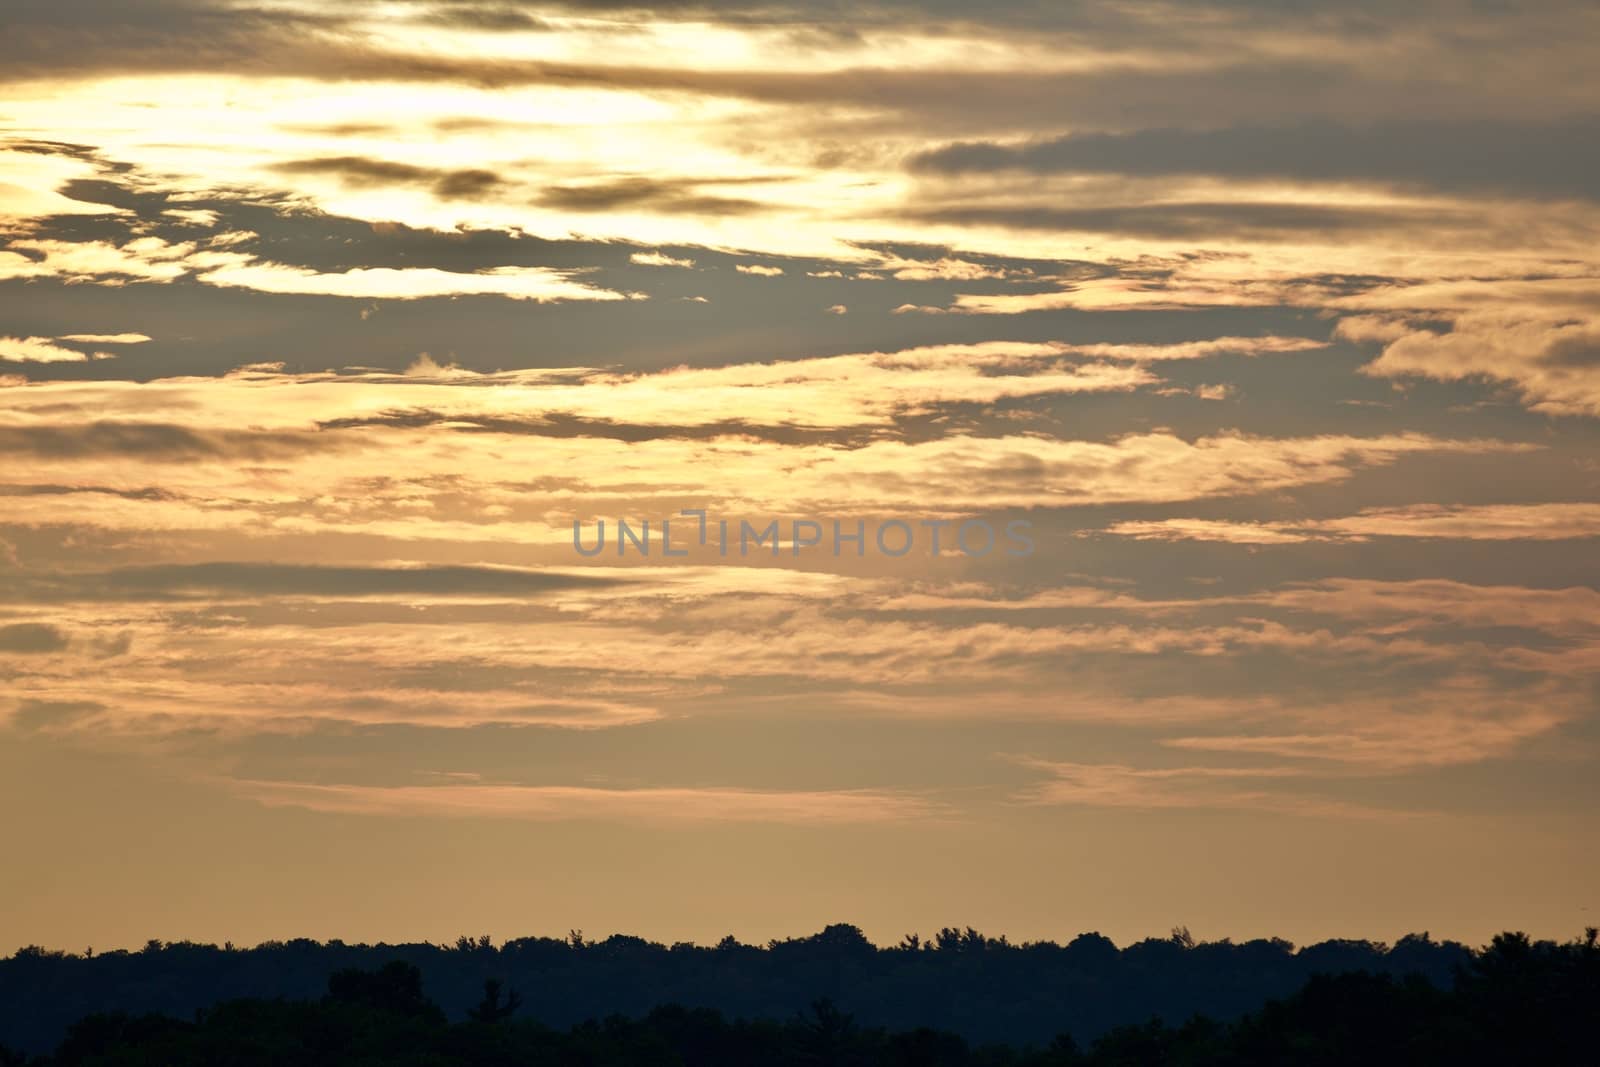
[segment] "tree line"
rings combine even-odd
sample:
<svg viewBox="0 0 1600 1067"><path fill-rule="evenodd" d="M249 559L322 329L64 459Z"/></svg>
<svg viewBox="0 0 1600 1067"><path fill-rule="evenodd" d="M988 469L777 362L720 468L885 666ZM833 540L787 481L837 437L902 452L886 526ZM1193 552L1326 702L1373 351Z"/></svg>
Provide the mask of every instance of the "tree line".
<svg viewBox="0 0 1600 1067"><path fill-rule="evenodd" d="M1481 951L1415 934L1392 945L1337 940L1296 950L1285 941L1198 942L1183 930L1121 948L1092 933L1067 943L1014 944L966 929L875 948L856 928L838 924L816 935L749 947L727 938L716 946L660 945L633 938L518 939L496 947L488 938L462 938L452 945L361 946L303 941L264 944L253 949L153 942L140 952L66 954L29 948L0 963L0 1041L10 1043L0 1067L29 1064L625 1064L909 1064L1038 1065L1285 1063L1594 1063L1600 958L1595 932L1562 944L1504 933Z"/></svg>

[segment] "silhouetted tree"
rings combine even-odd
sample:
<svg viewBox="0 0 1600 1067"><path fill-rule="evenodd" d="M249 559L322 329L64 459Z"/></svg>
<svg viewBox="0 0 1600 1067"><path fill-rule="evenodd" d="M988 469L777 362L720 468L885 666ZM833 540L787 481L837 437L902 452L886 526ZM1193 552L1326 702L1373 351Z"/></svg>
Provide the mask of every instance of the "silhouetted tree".
<svg viewBox="0 0 1600 1067"><path fill-rule="evenodd" d="M500 1003L502 983L499 979L485 979L483 1000L469 1012L469 1017L476 1021L486 1023L495 1023L514 1014L521 1005L521 997L514 989L510 991L504 1003Z"/></svg>
<svg viewBox="0 0 1600 1067"><path fill-rule="evenodd" d="M375 972L351 968L335 972L328 980L328 1000L355 1005L403 1016L437 1015L442 1021L443 1013L423 995L422 977L419 969L408 963L396 960L388 963Z"/></svg>

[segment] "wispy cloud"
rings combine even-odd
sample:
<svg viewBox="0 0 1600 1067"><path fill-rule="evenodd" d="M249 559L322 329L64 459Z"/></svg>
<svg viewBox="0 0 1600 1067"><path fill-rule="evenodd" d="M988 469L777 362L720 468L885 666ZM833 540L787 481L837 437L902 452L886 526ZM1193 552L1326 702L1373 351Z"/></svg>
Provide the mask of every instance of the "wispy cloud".
<svg viewBox="0 0 1600 1067"><path fill-rule="evenodd" d="M583 786L462 784L415 786L361 786L242 780L228 783L232 790L268 806L300 807L318 811L377 816L436 817L487 817L540 820L590 820L656 823L784 823L804 825L899 822L938 814L938 807L919 797L875 790L807 791L769 791L721 787L606 788Z"/></svg>
<svg viewBox="0 0 1600 1067"><path fill-rule="evenodd" d="M1024 791L1019 798L1034 805L1071 805L1152 810L1191 809L1222 809L1330 818L1406 818L1409 812L1383 809L1312 794L1276 792L1257 787L1257 783L1300 778L1303 772L1287 767L1236 768L1204 766L1141 768L1120 764L1098 764L1027 759L1019 762L1048 776L1045 781Z"/></svg>
<svg viewBox="0 0 1600 1067"><path fill-rule="evenodd" d="M1375 537L1497 541L1518 540L1535 541L1581 539L1600 536L1600 504L1585 502L1553 502L1533 504L1449 505L1422 504L1366 509L1355 515L1318 519L1270 522L1193 519L1130 520L1108 527L1108 533L1141 539L1215 541L1242 544L1288 544L1324 540L1363 540Z"/></svg>

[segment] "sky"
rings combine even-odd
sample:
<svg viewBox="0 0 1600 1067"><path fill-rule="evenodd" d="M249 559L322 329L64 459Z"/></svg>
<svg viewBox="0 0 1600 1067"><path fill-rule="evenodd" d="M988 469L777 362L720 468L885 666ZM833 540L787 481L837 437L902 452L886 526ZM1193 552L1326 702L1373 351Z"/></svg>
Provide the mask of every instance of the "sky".
<svg viewBox="0 0 1600 1067"><path fill-rule="evenodd" d="M1570 936L1599 919L1600 727L1600 77L1593 62L1600 10L1588 2L1102 2L473 0L6 0L0 15L0 815L0 950L307 937L376 941L626 933L662 941L769 940L851 921L880 943L954 924L1029 941L1098 930L1123 944L1183 924L1203 938Z"/></svg>

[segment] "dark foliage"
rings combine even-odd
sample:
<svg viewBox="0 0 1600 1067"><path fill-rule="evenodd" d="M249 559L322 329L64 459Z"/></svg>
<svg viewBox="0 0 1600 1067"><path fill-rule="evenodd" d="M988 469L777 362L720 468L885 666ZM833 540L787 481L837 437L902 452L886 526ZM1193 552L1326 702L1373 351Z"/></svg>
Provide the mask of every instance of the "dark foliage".
<svg viewBox="0 0 1600 1067"><path fill-rule="evenodd" d="M1600 1003L1600 951L1593 937L1561 945L1507 933L1482 952L1416 935L1393 946L1334 941L1295 952L1285 941L1198 943L1183 930L1120 950L1095 934L1068 943L1013 944L955 928L878 950L853 927L836 925L813 937L751 947L726 939L713 948L656 945L631 937L515 940L497 949L486 939L461 938L454 946L373 947L293 942L247 950L152 942L143 952L76 956L27 949L0 964L0 1040L54 1056L29 1064L652 1064L965 1064L1594 1063L1592 1020ZM23 1061L0 1047L0 1067Z"/></svg>
<svg viewBox="0 0 1600 1067"><path fill-rule="evenodd" d="M1229 1024L1197 1016L1175 1029L1158 1021L1122 1026L1105 1033L1085 1051L1067 1034L1042 1047L994 1045L975 1048L957 1034L926 1028L895 1033L862 1025L831 1001L821 998L788 1022L726 1020L718 1011L666 1006L635 1020L614 1015L559 1031L531 1021L506 1021L515 1004L501 1002L499 983L486 983L483 1002L470 1021L452 1023L422 995L421 972L396 960L371 973L345 969L333 975L321 1000L231 1000L184 1022L156 1015L95 1014L73 1024L54 1056L30 1062L38 1067L132 1067L136 1065L395 1065L402 1066L547 1064L577 1067L717 1067L742 1064L919 1067L1114 1067L1161 1064L1215 1067L1234 1065L1542 1064L1556 1067L1594 1063L1593 1013L1600 1004L1600 948L1591 929L1584 940L1560 945L1506 933L1459 970L1447 991L1414 974L1404 979L1364 971L1315 976L1297 993Z"/></svg>

